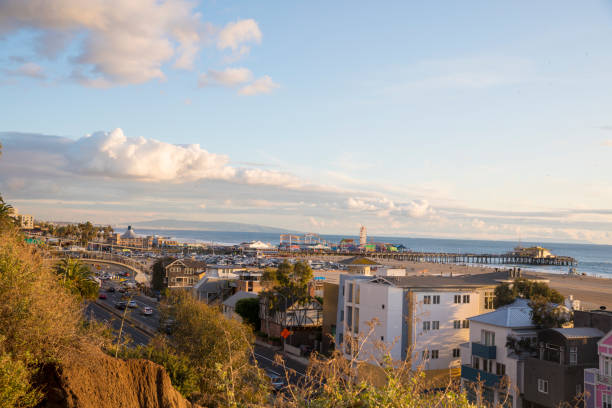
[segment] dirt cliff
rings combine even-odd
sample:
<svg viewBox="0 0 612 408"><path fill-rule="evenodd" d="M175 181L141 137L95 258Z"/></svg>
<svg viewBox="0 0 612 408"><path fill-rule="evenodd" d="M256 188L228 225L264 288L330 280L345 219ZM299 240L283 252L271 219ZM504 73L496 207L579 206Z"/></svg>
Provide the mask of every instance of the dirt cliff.
<svg viewBox="0 0 612 408"><path fill-rule="evenodd" d="M125 361L111 357L92 347L71 356L61 363L45 366L40 373L40 385L43 389L46 397L40 406L54 408L98 408L102 407L127 408L193 408L197 407L186 400L172 387L170 379L163 367L147 360L131 360Z"/></svg>

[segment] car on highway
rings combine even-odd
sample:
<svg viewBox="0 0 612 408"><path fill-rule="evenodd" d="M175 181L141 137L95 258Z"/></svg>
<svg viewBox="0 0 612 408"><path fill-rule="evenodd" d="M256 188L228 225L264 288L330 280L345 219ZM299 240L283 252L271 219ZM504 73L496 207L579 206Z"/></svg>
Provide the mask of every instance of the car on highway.
<svg viewBox="0 0 612 408"><path fill-rule="evenodd" d="M150 307L146 306L142 308L141 313L144 315L152 315L153 313L153 309Z"/></svg>
<svg viewBox="0 0 612 408"><path fill-rule="evenodd" d="M115 303L115 307L118 309L122 310L126 309L127 305L127 302L123 301L119 301Z"/></svg>
<svg viewBox="0 0 612 408"><path fill-rule="evenodd" d="M100 278L104 280L108 280L111 279L111 275L107 274L109 273L104 273L106 274L103 274Z"/></svg>
<svg viewBox="0 0 612 408"><path fill-rule="evenodd" d="M275 372L270 370L266 370L266 374L270 380L270 382L274 392L278 392L279 391L285 386L285 382L282 376L279 374Z"/></svg>
<svg viewBox="0 0 612 408"><path fill-rule="evenodd" d="M114 293L115 292L115 288L113 286L109 286L111 287L108 287L106 291L110 293Z"/></svg>
<svg viewBox="0 0 612 408"><path fill-rule="evenodd" d="M130 300L127 305L130 308L137 308L138 306L138 305L134 300Z"/></svg>
<svg viewBox="0 0 612 408"><path fill-rule="evenodd" d="M100 299L107 299L107 298L106 294L102 293L100 293L98 297Z"/></svg>

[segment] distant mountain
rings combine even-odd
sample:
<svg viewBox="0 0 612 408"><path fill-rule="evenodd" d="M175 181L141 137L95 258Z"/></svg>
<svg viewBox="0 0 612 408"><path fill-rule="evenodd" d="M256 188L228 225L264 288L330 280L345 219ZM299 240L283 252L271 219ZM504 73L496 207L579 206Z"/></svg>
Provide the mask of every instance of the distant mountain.
<svg viewBox="0 0 612 408"><path fill-rule="evenodd" d="M249 224L232 222L208 222L181 220L176 220L162 219L149 221L137 222L131 224L134 228L180 230L195 230L212 231L235 232L279 233L295 233L295 231L291 231L284 229L253 224Z"/></svg>

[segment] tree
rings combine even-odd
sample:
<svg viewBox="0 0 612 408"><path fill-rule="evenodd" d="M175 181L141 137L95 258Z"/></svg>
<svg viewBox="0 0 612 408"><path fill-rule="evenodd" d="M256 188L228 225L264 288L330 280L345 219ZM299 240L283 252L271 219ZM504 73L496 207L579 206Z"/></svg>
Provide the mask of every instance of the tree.
<svg viewBox="0 0 612 408"><path fill-rule="evenodd" d="M529 305L532 310L532 319L534 323L546 328L556 328L563 327L561 326L572 319L571 312L563 305L551 303L549 298L539 295L535 295L530 300Z"/></svg>
<svg viewBox="0 0 612 408"><path fill-rule="evenodd" d="M218 310L194 299L187 291L171 291L167 300L167 307L162 308L162 313L167 313L175 322L172 339L175 350L188 359L198 374L198 391L193 393L190 398L201 405L231 407L264 405L267 399L267 381L253 362L252 346L253 334L249 327L235 320L225 318Z"/></svg>
<svg viewBox="0 0 612 408"><path fill-rule="evenodd" d="M255 298L248 298L242 299L237 302L235 306L235 312L242 317L244 323L248 324L256 331L260 330L260 326L261 322L259 315L259 297Z"/></svg>
<svg viewBox="0 0 612 408"><path fill-rule="evenodd" d="M496 309L502 306L512 303L516 299L517 295L516 291L507 283L502 283L496 287L494 291L494 306Z"/></svg>
<svg viewBox="0 0 612 408"><path fill-rule="evenodd" d="M55 270L56 273L65 287L72 293L84 299L94 299L98 296L99 285L92 279L93 275L89 267L81 263L78 259L68 258L64 258L56 265Z"/></svg>
<svg viewBox="0 0 612 408"><path fill-rule="evenodd" d="M0 196L0 231L7 230L13 228L16 224L16 220L11 216L13 208L10 204L4 202L2 196Z"/></svg>
<svg viewBox="0 0 612 408"><path fill-rule="evenodd" d="M562 304L564 301L564 297L556 290L551 288L545 283L531 281L525 278L516 278L512 284L502 283L495 288L495 292L494 307L497 308L512 303L518 297L526 299L530 299L534 297L544 297L549 303Z"/></svg>
<svg viewBox="0 0 612 408"><path fill-rule="evenodd" d="M164 282L165 274L165 267L175 260L175 258L169 257L165 257L160 259L159 259L154 263L152 267L152 271L151 286L154 291L161 291L167 286Z"/></svg>

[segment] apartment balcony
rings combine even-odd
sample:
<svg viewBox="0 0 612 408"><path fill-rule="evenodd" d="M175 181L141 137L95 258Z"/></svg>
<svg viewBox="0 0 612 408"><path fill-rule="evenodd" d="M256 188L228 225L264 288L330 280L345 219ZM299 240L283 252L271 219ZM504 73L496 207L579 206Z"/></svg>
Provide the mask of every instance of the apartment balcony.
<svg viewBox="0 0 612 408"><path fill-rule="evenodd" d="M472 342L472 355L491 360L496 359L496 346L489 346L481 344L482 343Z"/></svg>
<svg viewBox="0 0 612 408"><path fill-rule="evenodd" d="M486 372L485 371L476 369L468 365L461 365L461 378L473 382L478 382L483 381L484 386L491 387L498 387L501 381L502 376Z"/></svg>
<svg viewBox="0 0 612 408"><path fill-rule="evenodd" d="M609 386L612 386L612 376L605 375L598 373L597 374L597 380L599 384L605 384Z"/></svg>

